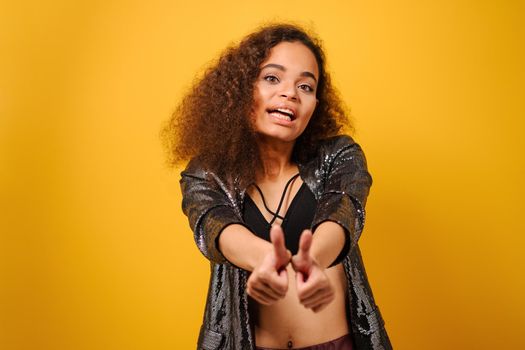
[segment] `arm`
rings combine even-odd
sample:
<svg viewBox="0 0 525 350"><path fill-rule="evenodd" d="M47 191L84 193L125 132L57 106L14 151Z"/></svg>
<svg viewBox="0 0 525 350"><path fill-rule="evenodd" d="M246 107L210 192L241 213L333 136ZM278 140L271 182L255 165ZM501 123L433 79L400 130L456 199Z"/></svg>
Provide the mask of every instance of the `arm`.
<svg viewBox="0 0 525 350"><path fill-rule="evenodd" d="M334 293L333 288L325 273L325 268L339 263L358 242L364 223L364 208L372 181L367 169L366 160L360 147L348 136L337 138L334 147L335 154L328 152L328 161L323 165L324 175L324 190L318 201L318 208L312 226L316 233L312 236L311 230L305 230L301 236L299 253L292 258L292 264L296 273L298 297L302 304L316 312L322 309L332 301Z"/></svg>
<svg viewBox="0 0 525 350"><path fill-rule="evenodd" d="M219 245L218 249L222 252L226 259L235 265L243 269L251 272L261 263L265 256L272 251L272 244L256 236L249 230L244 225L233 224L228 226L220 233L218 241Z"/></svg>
<svg viewBox="0 0 525 350"><path fill-rule="evenodd" d="M323 221L316 229L315 233L312 238L312 244L310 250L310 254L315 261L317 261L322 268L327 268L333 266L337 260L339 252L342 252L345 245L345 232L342 226L332 221Z"/></svg>
<svg viewBox="0 0 525 350"><path fill-rule="evenodd" d="M205 172L197 165L195 161L191 161L182 173L180 182L183 198L182 205L183 211L188 218L193 231L196 243L200 251L211 261L222 264L232 264L252 272L247 283L247 293L259 302L268 305L285 296L288 286L288 279L285 267L290 261L291 253L285 249L283 232L279 226L272 228L271 235L272 243L267 242L252 234L235 211L232 203L221 188L220 180L216 178L217 184L207 178Z"/></svg>
<svg viewBox="0 0 525 350"><path fill-rule="evenodd" d="M220 186L219 179L214 180L207 178L205 170L200 167L196 160L191 160L184 171L181 172L181 177L180 181L182 196L182 209L184 213L188 218L190 226L193 232L195 241L202 254L208 259L216 263L226 264L230 263L218 248L218 239L222 231L227 227L233 224L243 225L242 221L235 211L232 203Z"/></svg>
<svg viewBox="0 0 525 350"><path fill-rule="evenodd" d="M327 152L329 160L324 163L322 180L324 184L323 192L319 198L317 210L312 225L314 236L322 232L323 237L328 236L325 232L331 231L336 236L341 231L334 226L324 228L326 222L337 223L343 230L345 239L344 244L336 251L341 253L332 259L332 266L342 261L349 251L356 246L364 226L365 216L365 206L372 180L367 168L366 158L360 146L350 137L345 135L337 138ZM334 245L321 242L317 250L315 239L313 251L317 254L325 255L324 247L333 249ZM327 239L339 241L337 237L331 237ZM340 246L336 243L335 247Z"/></svg>

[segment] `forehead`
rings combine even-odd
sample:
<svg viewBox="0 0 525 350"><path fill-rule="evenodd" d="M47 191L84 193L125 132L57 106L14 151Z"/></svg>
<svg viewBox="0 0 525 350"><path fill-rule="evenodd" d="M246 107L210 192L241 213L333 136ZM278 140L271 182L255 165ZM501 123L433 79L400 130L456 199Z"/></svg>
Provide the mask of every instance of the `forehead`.
<svg viewBox="0 0 525 350"><path fill-rule="evenodd" d="M318 63L312 51L306 46L300 42L281 42L272 48L267 58L261 65L261 67L267 64L272 63L281 65L291 72L298 73L306 71L313 73L317 79L319 76Z"/></svg>

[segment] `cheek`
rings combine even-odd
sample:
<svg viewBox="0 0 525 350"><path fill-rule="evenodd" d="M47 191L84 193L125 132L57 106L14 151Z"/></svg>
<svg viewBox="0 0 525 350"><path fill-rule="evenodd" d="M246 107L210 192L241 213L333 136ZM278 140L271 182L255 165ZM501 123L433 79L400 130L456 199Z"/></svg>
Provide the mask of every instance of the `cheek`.
<svg viewBox="0 0 525 350"><path fill-rule="evenodd" d="M315 100L311 102L310 102L307 107L306 110L306 114L310 117L312 116L315 111L317 104Z"/></svg>
<svg viewBox="0 0 525 350"><path fill-rule="evenodd" d="M251 112L248 116L249 124L250 128L254 131L259 131L259 130L264 123L265 115L266 111L263 104L254 104L251 109Z"/></svg>
<svg viewBox="0 0 525 350"><path fill-rule="evenodd" d="M255 128L258 121L258 120L262 119L260 117L260 112L257 106L253 105L255 106L252 106L250 114L248 116L248 121L251 128Z"/></svg>
<svg viewBox="0 0 525 350"><path fill-rule="evenodd" d="M252 120L256 119L256 116L261 113L261 109L262 110L264 105L262 96L259 89L255 87L253 95L252 104L250 112L250 116Z"/></svg>
<svg viewBox="0 0 525 350"><path fill-rule="evenodd" d="M309 124L310 124L316 109L317 105L315 102L313 104L309 104L308 106L309 107L305 109L305 115L309 118L305 118L304 121L304 125L302 126L303 132Z"/></svg>

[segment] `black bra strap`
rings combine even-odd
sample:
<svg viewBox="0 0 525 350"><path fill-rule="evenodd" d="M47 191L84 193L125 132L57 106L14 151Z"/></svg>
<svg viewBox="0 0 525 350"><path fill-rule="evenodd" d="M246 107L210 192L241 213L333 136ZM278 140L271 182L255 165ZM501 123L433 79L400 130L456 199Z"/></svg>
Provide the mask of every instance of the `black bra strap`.
<svg viewBox="0 0 525 350"><path fill-rule="evenodd" d="M298 173L291 178L290 178L286 184L282 195L276 212L271 211L268 207L265 201L263 194L261 190L257 185L258 184L254 184L259 193L260 193L265 209L273 215L274 215L273 219L270 221L269 225L271 226L275 220L277 218L281 218L279 219L284 220L284 217L283 217L278 214L280 210L283 203L286 192L288 187L292 181L293 180L301 174L299 173Z"/></svg>
<svg viewBox="0 0 525 350"><path fill-rule="evenodd" d="M269 209L266 203L262 192L260 188L255 184L254 185L258 191L262 199L265 209L273 215L283 220L284 218Z"/></svg>

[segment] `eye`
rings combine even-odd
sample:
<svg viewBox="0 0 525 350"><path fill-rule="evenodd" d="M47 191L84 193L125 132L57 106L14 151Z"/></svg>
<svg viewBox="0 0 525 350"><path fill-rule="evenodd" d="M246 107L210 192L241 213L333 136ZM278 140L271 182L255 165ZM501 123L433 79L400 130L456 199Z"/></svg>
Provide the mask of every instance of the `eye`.
<svg viewBox="0 0 525 350"><path fill-rule="evenodd" d="M274 75L266 75L263 79L269 82L277 82L280 80Z"/></svg>
<svg viewBox="0 0 525 350"><path fill-rule="evenodd" d="M312 92L315 90L312 87L307 84L303 84L299 85L299 88L308 92Z"/></svg>

